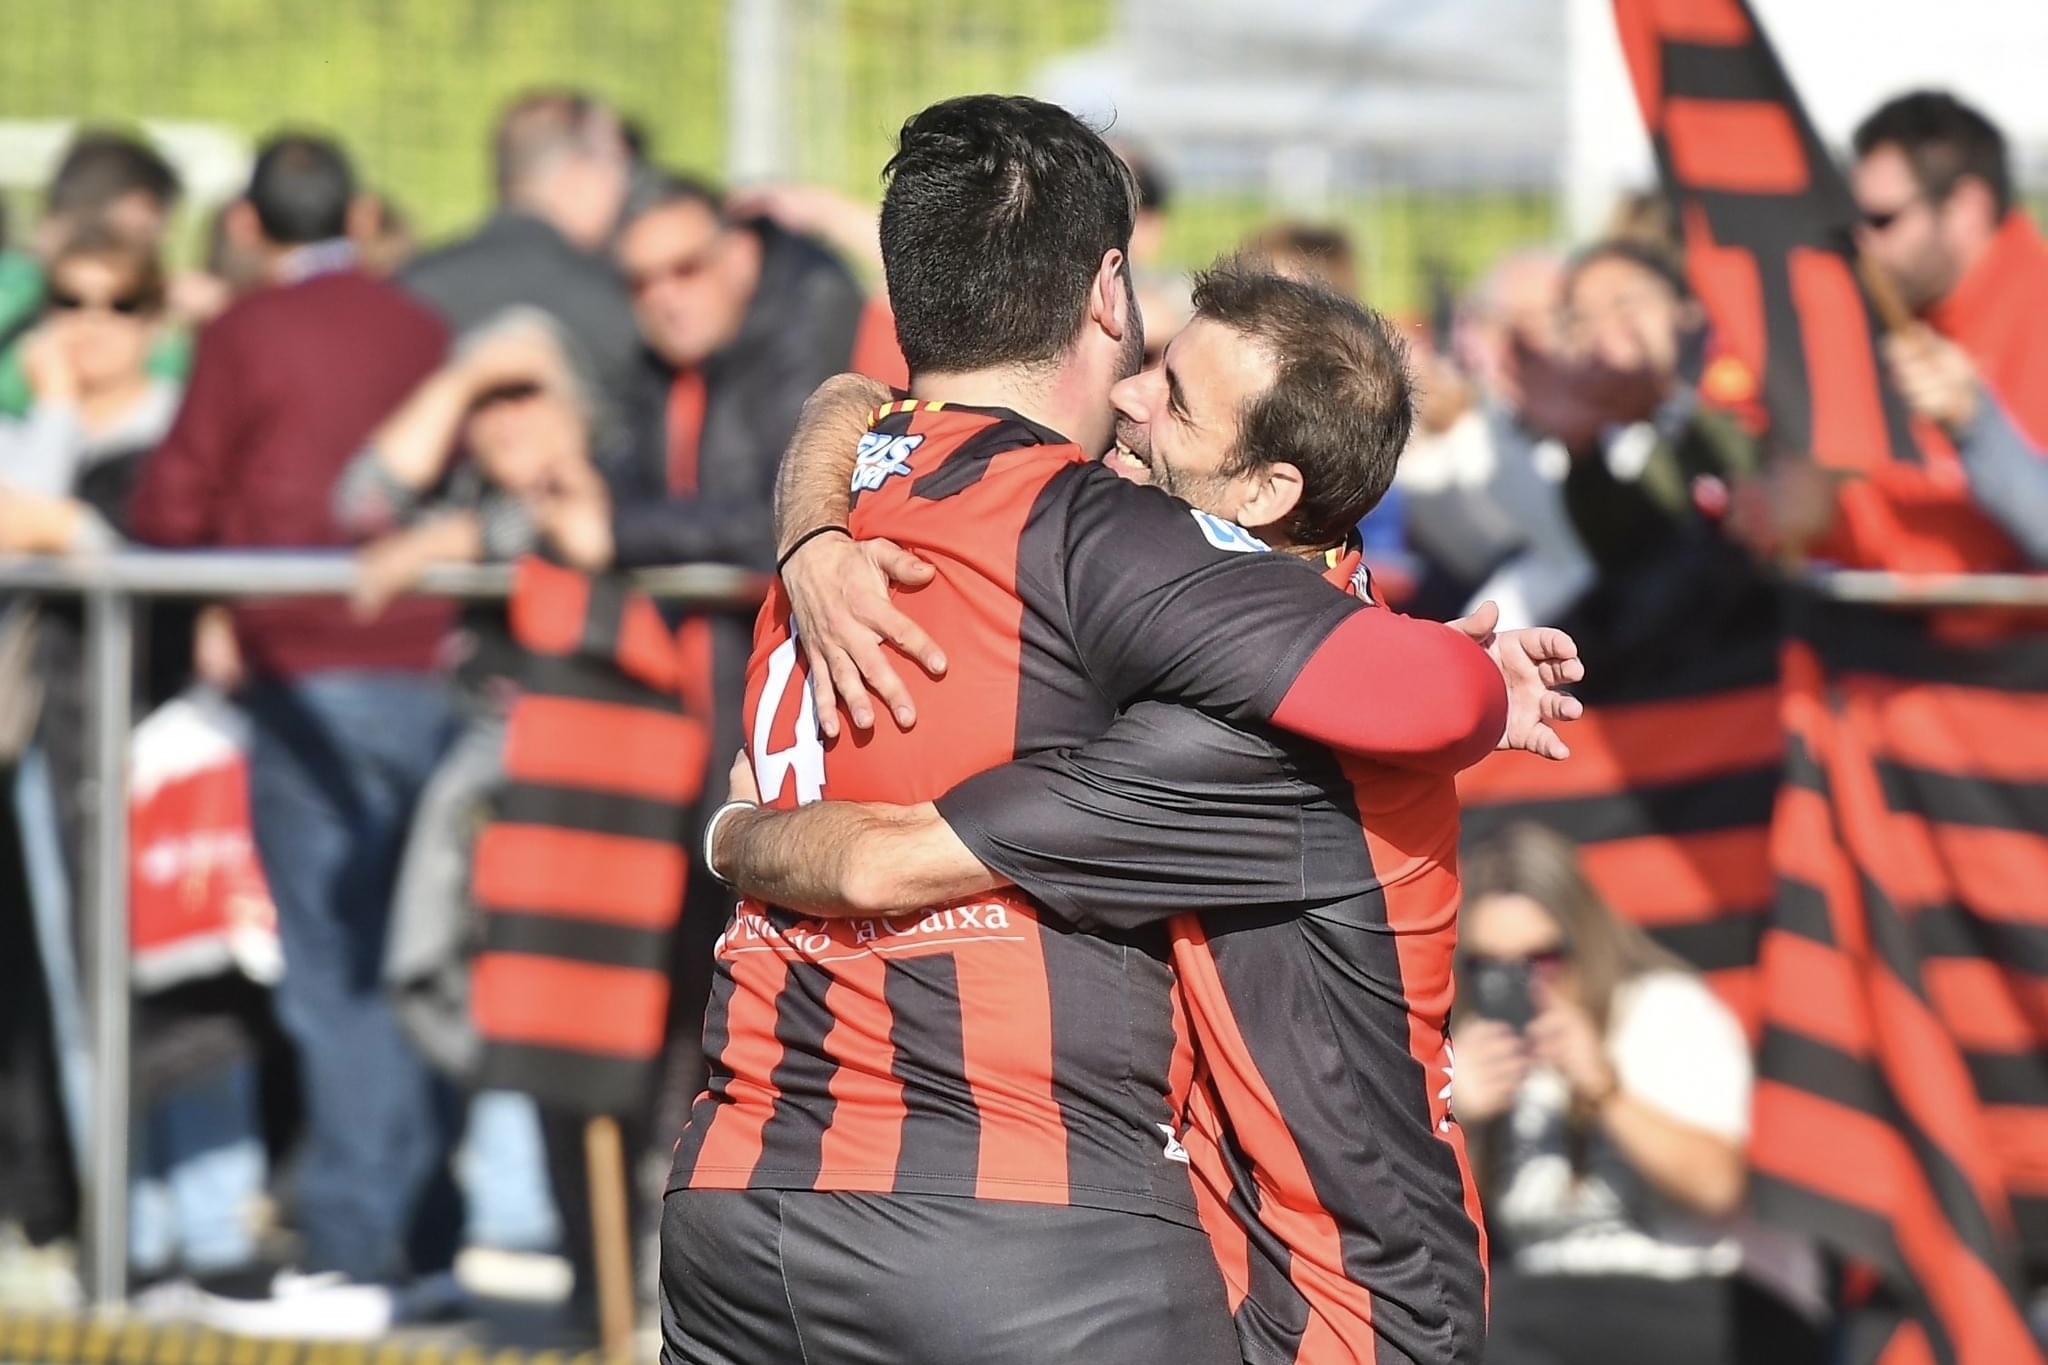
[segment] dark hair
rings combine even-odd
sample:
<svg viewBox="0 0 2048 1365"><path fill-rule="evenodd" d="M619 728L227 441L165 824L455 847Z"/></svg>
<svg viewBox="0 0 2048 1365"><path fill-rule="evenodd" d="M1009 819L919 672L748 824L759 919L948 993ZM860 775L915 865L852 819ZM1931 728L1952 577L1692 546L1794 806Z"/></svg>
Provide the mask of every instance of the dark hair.
<svg viewBox="0 0 2048 1365"><path fill-rule="evenodd" d="M1998 217L2003 218L2013 205L2013 189L2004 136L1986 116L1944 91L1917 91L1891 99L1874 112L1855 130L1852 146L1858 161L1884 146L1897 146L1906 157L1921 189L1931 200L1944 200L1962 178L1971 175L1983 181L1992 193Z"/></svg>
<svg viewBox="0 0 2048 1365"><path fill-rule="evenodd" d="M621 214L621 229L650 213L678 205L696 205L704 208L722 222L726 217L724 192L709 181L691 174L644 167L635 177Z"/></svg>
<svg viewBox="0 0 2048 1365"><path fill-rule="evenodd" d="M111 263L125 275L125 291L140 302L143 313L154 314L163 310L166 294L165 276L158 254L104 223L90 222L67 236L50 260L47 275L53 285L59 272L71 261L89 261Z"/></svg>
<svg viewBox="0 0 2048 1365"><path fill-rule="evenodd" d="M618 138L621 150L628 146L616 116L605 103L586 93L570 90L547 90L528 93L512 103L502 115L494 135L493 150L497 192L501 200L507 200L545 166L563 155L592 155L602 150L606 138Z"/></svg>
<svg viewBox="0 0 2048 1365"><path fill-rule="evenodd" d="M906 122L884 174L887 185L879 223L886 282L902 350L912 374L1055 362L1072 345L1104 253L1128 250L1137 196L1129 169L1101 137L1065 109L1022 96L973 95L935 103Z"/></svg>
<svg viewBox="0 0 2048 1365"><path fill-rule="evenodd" d="M348 158L336 142L317 135L290 133L273 136L259 150L247 195L265 238L277 246L293 246L345 236L356 183Z"/></svg>
<svg viewBox="0 0 2048 1365"><path fill-rule="evenodd" d="M47 211L52 214L95 216L131 193L144 193L167 211L177 203L182 188L177 175L166 159L148 144L126 133L103 129L81 132L69 145L50 181L47 193Z"/></svg>
<svg viewBox="0 0 2048 1365"><path fill-rule="evenodd" d="M1404 345L1383 316L1333 289L1270 272L1242 258L1233 258L1197 275L1192 296L1195 317L1220 323L1267 350L1277 364L1273 384L1241 411L1237 442L1223 472L1236 475L1282 461L1297 466L1303 477L1303 494L1286 527L1297 546L1319 548L1338 545L1387 492L1412 427L1412 384Z"/></svg>
<svg viewBox="0 0 2048 1365"><path fill-rule="evenodd" d="M1628 264L1653 275L1668 288L1681 303L1693 300L1692 288L1681 263L1669 253L1651 244L1631 238L1610 238L1585 247L1568 262L1561 285L1561 294L1567 298L1585 270L1596 264L1612 261Z"/></svg>

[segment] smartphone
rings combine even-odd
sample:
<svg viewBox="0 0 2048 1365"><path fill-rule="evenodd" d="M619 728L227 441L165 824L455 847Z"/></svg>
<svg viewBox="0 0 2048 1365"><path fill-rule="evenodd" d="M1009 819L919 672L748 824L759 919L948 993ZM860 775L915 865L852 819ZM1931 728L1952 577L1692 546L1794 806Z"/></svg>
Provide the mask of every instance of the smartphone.
<svg viewBox="0 0 2048 1365"><path fill-rule="evenodd" d="M1474 962L1469 975L1473 993L1472 1008L1477 1015L1504 1023L1518 1032L1524 1031L1535 1016L1532 989L1533 968L1528 962L1506 962L1482 959Z"/></svg>

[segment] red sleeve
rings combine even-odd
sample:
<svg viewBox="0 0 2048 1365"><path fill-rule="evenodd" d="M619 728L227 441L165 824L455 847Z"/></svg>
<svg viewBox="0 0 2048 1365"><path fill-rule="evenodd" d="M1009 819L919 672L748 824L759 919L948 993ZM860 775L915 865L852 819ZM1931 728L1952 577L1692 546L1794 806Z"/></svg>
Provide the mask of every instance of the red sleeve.
<svg viewBox="0 0 2048 1365"><path fill-rule="evenodd" d="M234 333L217 325L203 333L195 350L194 368L174 424L159 447L145 460L128 509L128 535L143 543L174 548L211 545L218 534L219 500L229 486L237 394L233 378L236 368L229 351Z"/></svg>
<svg viewBox="0 0 2048 1365"><path fill-rule="evenodd" d="M1448 626L1375 608L1346 617L1313 653L1286 690L1271 717L1276 725L1336 749L1416 771L1452 773L1472 765L1494 749L1506 727L1507 692L1499 669L1479 646Z"/></svg>

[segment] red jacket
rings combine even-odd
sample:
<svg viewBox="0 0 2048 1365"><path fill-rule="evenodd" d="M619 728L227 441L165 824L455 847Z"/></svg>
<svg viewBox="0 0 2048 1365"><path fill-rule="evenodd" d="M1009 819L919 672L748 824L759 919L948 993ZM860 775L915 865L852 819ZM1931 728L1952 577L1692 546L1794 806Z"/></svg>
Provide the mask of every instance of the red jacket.
<svg viewBox="0 0 2048 1365"><path fill-rule="evenodd" d="M352 270L262 290L237 302L201 334L183 407L164 442L145 463L130 510L129 531L139 541L166 547L295 548L336 547L350 543L331 513L332 489L342 469L379 423L440 363L447 346L447 330L435 314L394 287ZM237 637L251 672L286 677L328 669L429 669L453 618L448 603L402 598L374 624L357 623L343 600L308 598L243 604L235 609Z"/></svg>

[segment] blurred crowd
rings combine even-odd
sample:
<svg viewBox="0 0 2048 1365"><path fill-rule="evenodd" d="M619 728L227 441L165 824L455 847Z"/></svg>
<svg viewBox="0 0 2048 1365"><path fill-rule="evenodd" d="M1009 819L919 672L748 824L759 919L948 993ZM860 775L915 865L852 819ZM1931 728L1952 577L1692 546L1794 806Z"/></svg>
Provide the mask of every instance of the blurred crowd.
<svg viewBox="0 0 2048 1365"><path fill-rule="evenodd" d="M688 561L773 569L773 478L807 394L849 368L901 385L870 207L810 186L722 187L658 164L622 116L593 95L555 90L506 110L490 147L498 207L469 234L421 253L398 206L365 188L338 142L291 132L262 143L244 194L212 215L198 269L166 265L180 182L152 147L119 131L81 132L49 179L40 220L0 257L0 552L57 555L115 547L351 550L362 570L352 599L154 605L136 697L150 708L198 683L232 695L247 718L250 819L286 969L274 986L219 972L139 996L130 1257L139 1293L240 1328L362 1334L456 1310L446 1273L462 1253L468 1281L526 1286L566 1260L577 1312L588 1304L590 1254L581 1128L515 1092L478 1088L462 978L474 941L470 852L505 773L507 718L528 662L503 605L454 606L407 592L433 564L542 558L589 574ZM1832 482L1763 439L1758 378L1721 346L1691 291L1671 215L1653 194L1626 202L1597 242L1515 249L1409 329L1423 406L1393 494L1358 529L1382 593L1403 610L1449 620L1491 598L1508 626L1561 624L1579 638L1595 688L1648 689L1771 635L1777 565L1823 545L1835 512ZM1616 1300L1612 1280L1742 1279L1746 1302L1787 1343L1817 1334L1829 1300L1816 1257L1741 1216L1750 1059L1741 1027L1691 970L1602 905L1556 837L1518 827L1472 855L1456 1100L1480 1155L1498 1268L1557 1277L1541 1295L1496 1291L1500 1329L1546 1343L1606 1332L1654 1360L1660 1333L1700 1330L1654 1294ZM76 1029L77 887L87 802L79 613L59 600L10 602L0 624L0 734L19 817L0 953L0 1210L17 1244L62 1245L75 1234L84 1041ZM1977 358L1947 337L1943 309L2040 245L2019 208L1997 130L1954 99L1918 94L1875 112L1854 145L1860 243L1919 321L1892 334L1884 359L1916 416L1946 431L1982 507L2038 565L2048 558L2048 472ZM701 1074L696 1038L719 891L698 875L675 942L671 1056L626 1130L641 1167L655 1172ZM1188 313L1188 278L1163 258L1170 186L1132 150L1143 202L1130 256L1154 362ZM701 615L695 687L715 756L736 752L751 612ZM1340 227L1280 220L1247 239L1245 254L1371 302L1360 249ZM1634 1123L1593 1128L1586 1117L1619 1091L1640 1107ZM725 764L708 763L701 809L720 804ZM1551 1291L1582 1271L1599 1304Z"/></svg>

